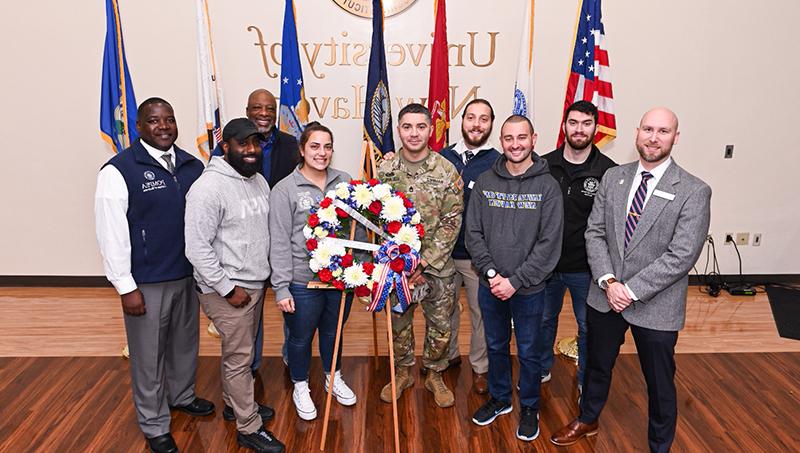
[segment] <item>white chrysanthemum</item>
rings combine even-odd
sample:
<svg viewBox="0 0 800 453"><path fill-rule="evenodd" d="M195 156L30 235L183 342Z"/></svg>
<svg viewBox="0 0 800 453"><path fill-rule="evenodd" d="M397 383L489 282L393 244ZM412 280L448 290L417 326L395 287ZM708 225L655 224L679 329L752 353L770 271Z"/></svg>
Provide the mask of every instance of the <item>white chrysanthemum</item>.
<svg viewBox="0 0 800 453"><path fill-rule="evenodd" d="M342 268L338 268L332 272L332 276L337 279L341 276L343 272Z"/></svg>
<svg viewBox="0 0 800 453"><path fill-rule="evenodd" d="M407 211L403 203L402 199L396 196L391 196L384 202L382 211L381 212L381 217L387 221L400 221Z"/></svg>
<svg viewBox="0 0 800 453"><path fill-rule="evenodd" d="M316 259L310 259L309 262L309 268L310 268L312 272L316 273L320 271L323 268Z"/></svg>
<svg viewBox="0 0 800 453"><path fill-rule="evenodd" d="M401 227L396 235L394 235L394 240L399 244L407 244L410 246L415 242L419 240L418 232L416 228L404 225Z"/></svg>
<svg viewBox="0 0 800 453"><path fill-rule="evenodd" d="M374 281L377 281L386 266L386 264L378 263L376 263L372 275Z"/></svg>
<svg viewBox="0 0 800 453"><path fill-rule="evenodd" d="M318 238L324 238L328 236L328 234L326 230L320 226L318 226L314 228L314 235Z"/></svg>
<svg viewBox="0 0 800 453"><path fill-rule="evenodd" d="M364 285L368 282L369 278L363 270L362 266L359 264L348 267L344 271L344 280L347 286L351 287L355 287L359 286Z"/></svg>
<svg viewBox="0 0 800 453"><path fill-rule="evenodd" d="M336 194L334 190L330 190L326 192L325 196L326 198L330 198L332 200L336 198Z"/></svg>
<svg viewBox="0 0 800 453"><path fill-rule="evenodd" d="M364 184L356 185L353 191L353 197L356 202L357 206L362 209L366 209L371 203L374 200L372 192L368 186Z"/></svg>
<svg viewBox="0 0 800 453"><path fill-rule="evenodd" d="M327 267L330 265L331 255L331 251L329 247L323 247L321 243L312 253L312 261L316 262L319 266L323 267Z"/></svg>
<svg viewBox="0 0 800 453"><path fill-rule="evenodd" d="M335 193L337 197L345 200L348 199L350 195L349 184L345 182L344 182L337 184L335 187Z"/></svg>
<svg viewBox="0 0 800 453"><path fill-rule="evenodd" d="M326 222L332 225L338 225L339 221L336 214L335 208L332 205L327 208L321 209L317 212L318 217L321 222Z"/></svg>
<svg viewBox="0 0 800 453"><path fill-rule="evenodd" d="M306 225L303 229L303 234L306 240L313 238L313 229Z"/></svg>
<svg viewBox="0 0 800 453"><path fill-rule="evenodd" d="M382 183L378 184L372 188L372 192L375 198L375 199L383 201L388 198L391 194L391 187L387 184Z"/></svg>
<svg viewBox="0 0 800 453"><path fill-rule="evenodd" d="M421 216L419 212L415 212L415 213L411 218L411 224L413 224L415 225L420 223L421 221Z"/></svg>

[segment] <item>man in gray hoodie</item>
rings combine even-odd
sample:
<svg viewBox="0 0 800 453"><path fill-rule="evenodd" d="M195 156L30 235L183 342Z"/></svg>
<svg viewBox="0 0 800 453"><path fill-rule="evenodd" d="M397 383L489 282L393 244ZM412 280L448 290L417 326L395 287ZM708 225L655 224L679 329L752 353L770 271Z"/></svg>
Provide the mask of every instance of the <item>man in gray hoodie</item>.
<svg viewBox="0 0 800 453"><path fill-rule="evenodd" d="M563 200L559 185L549 172L547 162L532 152L537 137L529 120L525 116L513 115L504 122L501 131L501 142L504 155L497 159L491 169L481 174L473 187L466 222L466 245L475 268L481 277L478 299L484 323L489 362L488 376L490 399L473 416L473 422L481 426L491 424L497 416L512 412L511 360L509 346L513 320L520 366L519 397L521 406L520 421L516 435L520 440L531 441L539 435L538 418L540 379L540 366L536 351L536 343L543 313L545 283L559 261L562 239L563 215Z"/></svg>
<svg viewBox="0 0 800 453"><path fill-rule="evenodd" d="M285 447L274 436L263 428L263 422L275 415L271 408L256 403L254 397L254 379L250 371L254 353L254 341L262 308L265 283L270 274L268 216L270 190L266 181L258 172L262 165L262 154L258 144L262 138L254 123L244 117L230 121L223 130L223 157L214 157L187 195L185 220L186 256L193 266L202 308L218 329L221 338L223 397L225 404L223 418L230 421L236 420L239 445L261 452L283 452Z"/></svg>

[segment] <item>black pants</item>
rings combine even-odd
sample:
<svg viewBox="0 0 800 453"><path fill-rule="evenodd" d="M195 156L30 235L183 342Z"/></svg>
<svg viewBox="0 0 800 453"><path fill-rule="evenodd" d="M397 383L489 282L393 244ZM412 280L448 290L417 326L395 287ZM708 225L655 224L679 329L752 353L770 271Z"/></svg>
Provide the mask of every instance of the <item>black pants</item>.
<svg viewBox="0 0 800 453"><path fill-rule="evenodd" d="M674 379L675 372L674 349L678 336L678 332L653 330L629 324L622 315L613 311L602 313L588 306L587 317L587 345L588 355L581 403L579 421L586 423L594 423L598 418L608 398L614 364L619 353L620 346L624 343L626 330L630 327L634 338L642 371L647 385L649 406L648 440L651 452L668 452L674 439L677 419L677 400Z"/></svg>

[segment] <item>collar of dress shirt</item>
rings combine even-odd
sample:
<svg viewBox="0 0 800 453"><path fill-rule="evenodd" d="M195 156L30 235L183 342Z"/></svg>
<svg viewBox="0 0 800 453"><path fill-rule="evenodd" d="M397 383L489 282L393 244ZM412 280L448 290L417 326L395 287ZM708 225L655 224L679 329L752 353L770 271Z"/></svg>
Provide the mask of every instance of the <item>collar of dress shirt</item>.
<svg viewBox="0 0 800 453"><path fill-rule="evenodd" d="M464 140L462 139L455 145L453 149L458 155L463 157L464 154L468 148L467 147ZM480 151L487 149L492 149L493 147L488 140L486 143L479 147L471 150L476 156Z"/></svg>
<svg viewBox="0 0 800 453"><path fill-rule="evenodd" d="M649 171L653 176L653 182L652 186L655 187L668 168L672 162L672 158L668 157L666 160L651 170L646 170L642 165L640 160L638 164L637 171L635 177L640 179L642 171Z"/></svg>
<svg viewBox="0 0 800 453"><path fill-rule="evenodd" d="M165 161L162 159L163 153L169 153L171 157L173 164L177 165L175 157L174 145L170 147L170 149L166 151L162 151L155 148L146 143L144 140L140 140L140 142L148 153L158 162L162 165L166 165Z"/></svg>

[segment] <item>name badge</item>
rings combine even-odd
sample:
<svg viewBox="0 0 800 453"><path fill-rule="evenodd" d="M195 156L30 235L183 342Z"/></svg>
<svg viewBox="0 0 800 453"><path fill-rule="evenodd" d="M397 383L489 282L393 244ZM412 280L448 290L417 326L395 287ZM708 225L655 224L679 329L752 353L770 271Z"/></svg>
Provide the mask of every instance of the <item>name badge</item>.
<svg viewBox="0 0 800 453"><path fill-rule="evenodd" d="M468 184L468 188L471 190L474 186L475 182L474 181L470 181Z"/></svg>
<svg viewBox="0 0 800 453"><path fill-rule="evenodd" d="M675 199L675 194L668 193L657 189L653 192L653 195L662 198L672 201Z"/></svg>

